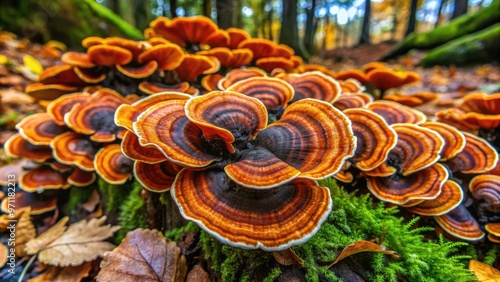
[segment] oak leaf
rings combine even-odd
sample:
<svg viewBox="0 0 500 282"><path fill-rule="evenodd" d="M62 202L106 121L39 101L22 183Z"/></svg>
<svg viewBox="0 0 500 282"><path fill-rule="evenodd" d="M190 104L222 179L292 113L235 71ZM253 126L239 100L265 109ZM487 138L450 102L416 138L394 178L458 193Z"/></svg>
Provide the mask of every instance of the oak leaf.
<svg viewBox="0 0 500 282"><path fill-rule="evenodd" d="M186 280L186 282L211 282L209 274L206 272L200 264L197 264L191 269L187 275Z"/></svg>
<svg viewBox="0 0 500 282"><path fill-rule="evenodd" d="M32 208L28 207L20 210L21 214L17 222L15 233L15 253L16 257L22 257L26 256L25 247L26 243L35 238L36 234L36 230L31 220L30 213Z"/></svg>
<svg viewBox="0 0 500 282"><path fill-rule="evenodd" d="M395 251L387 250L383 247L369 241L361 240L345 247L339 255L333 262L328 265L329 268L341 260L349 256L362 252L374 252L383 253L391 256L395 258L399 257Z"/></svg>
<svg viewBox="0 0 500 282"><path fill-rule="evenodd" d="M88 261L93 260L116 246L106 241L102 241L112 236L120 227L119 226L103 225L107 217L101 217L88 220L83 220L73 224L67 228L64 226L68 219L64 218L40 236L27 243L26 250L28 254L33 254L38 253L38 258L40 262L51 265L60 266L76 266Z"/></svg>
<svg viewBox="0 0 500 282"><path fill-rule="evenodd" d="M144 281L167 281L178 282L185 280L187 272L186 259L181 253L175 242L167 242L166 238L158 231L154 230L137 229L128 233L119 246L110 252L106 252L101 263L101 270L95 279L100 282L113 281L129 282Z"/></svg>

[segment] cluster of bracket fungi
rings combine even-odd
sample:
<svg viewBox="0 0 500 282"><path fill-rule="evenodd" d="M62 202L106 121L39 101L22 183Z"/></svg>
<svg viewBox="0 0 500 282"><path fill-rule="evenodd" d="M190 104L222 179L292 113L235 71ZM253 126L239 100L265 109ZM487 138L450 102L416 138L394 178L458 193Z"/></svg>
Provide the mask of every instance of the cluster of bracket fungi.
<svg viewBox="0 0 500 282"><path fill-rule="evenodd" d="M315 233L330 212L332 203L328 189L318 185L316 180L333 177L344 183L364 184L377 199L402 207L411 213L434 218L441 227L454 237L468 241L482 240L487 229L489 241L500 242L500 170L498 166L498 144L494 143L500 123L500 95L473 94L466 96L461 104L430 117L413 108L438 98L437 94L390 95L374 101L371 95L363 92L365 84L377 88L381 92L420 80L418 74L391 69L382 63L370 63L362 69L334 73L320 65L306 64L287 46L251 36L237 28L220 29L208 18L199 16L155 19L145 32L145 41L91 37L84 40L85 53L67 52L62 57L63 65L47 68L36 82L25 91L46 106L46 112L27 117L17 125L19 132L4 145L9 155L34 161L19 180L23 192L18 194L18 203L32 206L32 213L42 213L57 206L54 190L86 186L95 181L97 174L108 183L121 184L134 178L146 189L155 192L170 192L183 215L223 242L237 247L281 250L305 241Z"/></svg>

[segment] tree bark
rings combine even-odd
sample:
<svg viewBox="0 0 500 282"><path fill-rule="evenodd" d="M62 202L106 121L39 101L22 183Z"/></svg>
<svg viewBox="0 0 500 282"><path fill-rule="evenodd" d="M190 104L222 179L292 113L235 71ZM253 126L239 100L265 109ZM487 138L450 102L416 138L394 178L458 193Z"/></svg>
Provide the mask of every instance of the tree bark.
<svg viewBox="0 0 500 282"><path fill-rule="evenodd" d="M211 18L211 1L209 0L203 0L202 4L203 10L203 15L207 17Z"/></svg>
<svg viewBox="0 0 500 282"><path fill-rule="evenodd" d="M396 11L393 15L393 26L391 30L391 39L394 40L396 39L398 27L399 22L398 19L398 14Z"/></svg>
<svg viewBox="0 0 500 282"><path fill-rule="evenodd" d="M309 53L314 53L315 49L315 44L314 40L316 31L314 27L315 27L317 20L315 16L316 2L316 0L309 0L305 11L306 15L305 33L304 36L304 46Z"/></svg>
<svg viewBox="0 0 500 282"><path fill-rule="evenodd" d="M454 3L454 10L451 19L454 19L458 17L467 13L468 9L468 0L455 0Z"/></svg>
<svg viewBox="0 0 500 282"><path fill-rule="evenodd" d="M279 38L279 42L287 45L293 48L296 54L307 59L309 57L299 39L298 31L297 14L297 0L283 0L282 3L283 8L282 15L281 29Z"/></svg>
<svg viewBox="0 0 500 282"><path fill-rule="evenodd" d="M233 18L233 23L234 27L241 28L243 27L242 10L242 1L234 1Z"/></svg>
<svg viewBox="0 0 500 282"><path fill-rule="evenodd" d="M365 45L370 44L370 27L371 7L371 0L365 0L365 9L361 31L361 35L358 44L361 45Z"/></svg>
<svg viewBox="0 0 500 282"><path fill-rule="evenodd" d="M273 29L273 18L274 12L271 0L266 0L266 5L269 5L270 8L268 14L267 12L267 17L268 33L267 38L270 40L274 40Z"/></svg>
<svg viewBox="0 0 500 282"><path fill-rule="evenodd" d="M415 0L411 0L410 13L408 22L407 29L405 33L405 37L415 32L416 22L417 3L419 1Z"/></svg>
<svg viewBox="0 0 500 282"><path fill-rule="evenodd" d="M177 17L177 12L176 14L177 6L177 0L169 0L169 4L171 16L173 18Z"/></svg>
<svg viewBox="0 0 500 282"><path fill-rule="evenodd" d="M134 0L135 14L134 16L135 20L136 28L143 30L148 27L149 27L149 24L153 19L151 1L148 1Z"/></svg>
<svg viewBox="0 0 500 282"><path fill-rule="evenodd" d="M234 12L233 9L234 2L230 0L216 0L217 18L217 22L219 27L225 29L232 27L233 15Z"/></svg>
<svg viewBox="0 0 500 282"><path fill-rule="evenodd" d="M440 23L442 10L445 2L447 0L440 0L440 2L436 17L437 18L435 24L434 28L436 28Z"/></svg>

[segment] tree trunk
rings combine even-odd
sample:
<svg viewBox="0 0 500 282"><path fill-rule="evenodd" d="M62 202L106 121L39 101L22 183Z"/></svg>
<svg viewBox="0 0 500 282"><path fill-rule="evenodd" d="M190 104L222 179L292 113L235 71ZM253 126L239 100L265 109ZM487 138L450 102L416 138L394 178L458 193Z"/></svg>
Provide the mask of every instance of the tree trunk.
<svg viewBox="0 0 500 282"><path fill-rule="evenodd" d="M305 33L304 36L304 46L309 53L314 53L315 45L314 41L315 35L315 31L314 27L317 20L315 16L316 2L316 0L309 0L305 11L306 15Z"/></svg>
<svg viewBox="0 0 500 282"><path fill-rule="evenodd" d="M234 27L241 28L243 27L242 8L242 1L235 1L233 13L233 23Z"/></svg>
<svg viewBox="0 0 500 282"><path fill-rule="evenodd" d="M370 27L371 7L371 0L365 0L365 10L363 18L363 22L362 25L360 38L358 44L361 45L365 45L370 44Z"/></svg>
<svg viewBox="0 0 500 282"><path fill-rule="evenodd" d="M211 1L209 0L203 0L202 4L203 10L203 15L207 17L211 18Z"/></svg>
<svg viewBox="0 0 500 282"><path fill-rule="evenodd" d="M458 17L467 13L468 9L468 0L455 0L454 3L454 10L451 19L454 19Z"/></svg>
<svg viewBox="0 0 500 282"><path fill-rule="evenodd" d="M267 38L270 40L274 40L273 29L273 16L274 12L271 0L266 0L266 7L268 4L269 8L269 12L267 13L267 17L268 33Z"/></svg>
<svg viewBox="0 0 500 282"><path fill-rule="evenodd" d="M396 39L398 27L399 22L398 19L398 14L396 11L393 15L393 26L391 30L391 39L394 40Z"/></svg>
<svg viewBox="0 0 500 282"><path fill-rule="evenodd" d="M409 17L407 29L405 33L405 37L415 32L416 22L417 4L418 0L411 0L410 12Z"/></svg>
<svg viewBox="0 0 500 282"><path fill-rule="evenodd" d="M234 11L233 10L233 6L234 2L230 0L216 0L217 18L217 23L220 28L226 29L232 27L233 15Z"/></svg>
<svg viewBox="0 0 500 282"><path fill-rule="evenodd" d="M478 31L494 24L500 21L500 0L494 0L490 5L476 12L476 13L464 15L456 19L445 25L442 25L428 32L422 33L416 33L409 36L402 41L387 55L380 59L385 60L394 58L407 52L412 49L431 49L455 39Z"/></svg>
<svg viewBox="0 0 500 282"><path fill-rule="evenodd" d="M308 59L309 56L304 49L299 38L298 32L297 13L297 0L283 0L282 6L283 6L282 16L281 29L279 38L279 42L287 45L294 49L296 54L306 59Z"/></svg>
<svg viewBox="0 0 500 282"><path fill-rule="evenodd" d="M177 17L177 12L176 14L177 6L177 0L169 0L169 4L171 16L173 18Z"/></svg>
<svg viewBox="0 0 500 282"><path fill-rule="evenodd" d="M437 18L435 24L434 28L436 28L440 23L442 10L445 2L447 0L440 0L440 2L436 17Z"/></svg>
<svg viewBox="0 0 500 282"><path fill-rule="evenodd" d="M149 24L153 19L151 1L148 1L134 0L135 13L134 17L135 19L136 27L141 30L143 30L148 27L149 27Z"/></svg>

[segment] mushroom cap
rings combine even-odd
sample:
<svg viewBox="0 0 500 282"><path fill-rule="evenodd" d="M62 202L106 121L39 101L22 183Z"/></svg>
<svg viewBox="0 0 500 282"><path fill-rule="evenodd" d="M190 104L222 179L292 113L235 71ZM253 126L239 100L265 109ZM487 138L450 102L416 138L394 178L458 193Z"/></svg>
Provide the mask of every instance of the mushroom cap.
<svg viewBox="0 0 500 282"><path fill-rule="evenodd" d="M38 82L45 84L56 84L77 85L84 85L86 84L83 80L79 78L77 74L76 74L72 65L59 65L55 66L49 67L43 70L43 72L39 75Z"/></svg>
<svg viewBox="0 0 500 282"><path fill-rule="evenodd" d="M330 212L332 204L329 189L317 185L314 181L305 179L297 179L271 190L261 191L249 191L245 188L231 181L223 171L195 171L184 169L177 176L171 190L171 194L178 205L181 213L185 218L195 221L199 226L225 244L248 249L255 249L259 248L268 251L275 251L282 250L306 241L319 230L319 228Z"/></svg>
<svg viewBox="0 0 500 282"><path fill-rule="evenodd" d="M90 95L85 93L73 93L71 94L67 94L60 97L54 100L48 105L46 109L47 113L56 124L62 126L66 125L64 121L64 115L70 111L74 105L84 103L90 99Z"/></svg>
<svg viewBox="0 0 500 282"><path fill-rule="evenodd" d="M36 192L40 193L45 190L56 189L65 189L71 186L67 181L66 177L63 176L59 171L55 170L49 166L41 166L34 169L29 170L21 176L19 183L20 188L25 191L31 193Z"/></svg>
<svg viewBox="0 0 500 282"><path fill-rule="evenodd" d="M21 134L18 133L13 135L4 143L4 147L5 153L9 156L19 158L26 158L32 160L36 162L43 162L47 160L52 158L52 153L51 149L47 146L40 146L32 144L23 138Z"/></svg>
<svg viewBox="0 0 500 282"><path fill-rule="evenodd" d="M74 168L70 175L68 176L67 181L70 184L77 187L86 187L93 183L96 179L97 178L95 173L90 171L86 171L81 169L77 167L74 167Z"/></svg>
<svg viewBox="0 0 500 282"><path fill-rule="evenodd" d="M496 165L499 158L495 149L484 139L470 133L464 132L463 133L466 139L466 144L463 150L453 158L449 159L446 163L452 170L459 171L466 174L473 173L475 174L484 173L493 169Z"/></svg>
<svg viewBox="0 0 500 282"><path fill-rule="evenodd" d="M305 64L303 65L302 66L302 71L304 72L319 71L323 73L332 77L335 77L335 73L322 65L316 64Z"/></svg>
<svg viewBox="0 0 500 282"><path fill-rule="evenodd" d="M336 78L334 79L341 80L354 79L358 81L360 83L364 85L368 83L366 75L363 71L359 70L347 70L345 71L341 71L336 73L334 77Z"/></svg>
<svg viewBox="0 0 500 282"><path fill-rule="evenodd" d="M298 56L291 56L290 59L293 63L293 67L296 68L298 68L302 66L303 65L303 61L302 57Z"/></svg>
<svg viewBox="0 0 500 282"><path fill-rule="evenodd" d="M495 93L489 95L485 93L472 93L474 94L469 94L465 96L462 102L459 106L460 109L466 112L473 112L482 114L487 115L500 115L500 93Z"/></svg>
<svg viewBox="0 0 500 282"><path fill-rule="evenodd" d="M496 213L500 212L500 176L487 174L475 176L469 183L469 189L472 195L475 199L483 202L487 206L487 210Z"/></svg>
<svg viewBox="0 0 500 282"><path fill-rule="evenodd" d="M395 124L391 126L397 132L397 145L389 152L388 161L387 159L388 164L399 169L399 172L405 176L428 167L437 162L440 158L440 153L444 146L444 140L438 133L432 130L412 124Z"/></svg>
<svg viewBox="0 0 500 282"><path fill-rule="evenodd" d="M37 215L52 211L57 208L57 195L52 196L48 197L44 194L34 193L30 193L23 191L18 191L15 196L16 209L20 209L24 207L31 207L30 215ZM12 203L12 199L9 200L9 197L5 197L2 201L0 205L2 211L8 214L9 210L9 202Z"/></svg>
<svg viewBox="0 0 500 282"><path fill-rule="evenodd" d="M289 59L290 58L294 55L294 49L284 44L277 44L272 55L274 57L281 57Z"/></svg>
<svg viewBox="0 0 500 282"><path fill-rule="evenodd" d="M70 131L57 136L53 139L50 144L54 158L60 163L68 165L74 165L85 171L94 171L94 167L93 163L94 157L98 150L98 148L89 140L84 136Z"/></svg>
<svg viewBox="0 0 500 282"><path fill-rule="evenodd" d="M277 47L278 48L277 44L270 40L262 38L248 38L239 43L238 48L246 48L250 49L253 53L253 57L256 61L257 60L261 58L272 57L276 51Z"/></svg>
<svg viewBox="0 0 500 282"><path fill-rule="evenodd" d="M191 17L178 17L171 20L164 17L160 17L151 22L150 26L154 31L155 33L180 46L185 48L188 43L195 44L200 44L210 35L218 30L217 26L210 18L203 16L193 16Z"/></svg>
<svg viewBox="0 0 500 282"><path fill-rule="evenodd" d="M374 69L379 68L386 68L387 64L384 62L380 62L374 61L376 62L371 62L366 64L362 66L363 71L366 73L367 73Z"/></svg>
<svg viewBox="0 0 500 282"><path fill-rule="evenodd" d="M335 101L341 92L340 84L333 78L318 71L308 72L300 74L287 74L279 77L289 83L294 88L295 94L292 102L307 98L313 98L331 103Z"/></svg>
<svg viewBox="0 0 500 282"><path fill-rule="evenodd" d="M104 44L107 45L120 47L129 51L132 53L132 59L136 61L137 61L138 57L143 51L142 47L143 47L142 43L140 42L120 37L108 37L104 39Z"/></svg>
<svg viewBox="0 0 500 282"><path fill-rule="evenodd" d="M26 117L17 124L15 128L19 130L19 133L25 140L34 145L41 146L49 146L51 140L56 136L64 132L65 128L56 124L51 118L49 114L45 113L38 113Z"/></svg>
<svg viewBox="0 0 500 282"><path fill-rule="evenodd" d="M84 38L82 41L82 45L84 48L88 48L92 46L99 45L100 45L104 44L105 40L105 39L102 38L97 36L91 36Z"/></svg>
<svg viewBox="0 0 500 282"><path fill-rule="evenodd" d="M445 161L456 156L458 154L463 150L466 144L466 140L464 134L455 128L451 126L444 123L436 122L426 122L419 125L421 126L433 130L439 134L443 138L444 142L443 148L440 153L441 157L440 161Z"/></svg>
<svg viewBox="0 0 500 282"><path fill-rule="evenodd" d="M180 167L168 161L164 161L159 163L151 164L145 163L140 161L136 161L134 165L134 175L137 181L145 188L150 191L159 193L162 192L169 191L174 181L175 177L179 171Z"/></svg>
<svg viewBox="0 0 500 282"><path fill-rule="evenodd" d="M464 205L458 205L456 208L441 216L434 217L436 221L446 232L455 237L463 240L472 242L480 240L484 237L485 233L481 231L480 227L478 223L465 207Z"/></svg>
<svg viewBox="0 0 500 282"><path fill-rule="evenodd" d="M91 135L90 140L97 142L111 142L115 140L117 135L122 129L116 126L114 122L115 111L120 105L129 103L121 95L114 91L109 89L101 89L96 92L85 102L77 104L67 113L65 114L64 118L65 124L79 134Z"/></svg>
<svg viewBox="0 0 500 282"><path fill-rule="evenodd" d="M458 183L452 180L447 180L442 187L442 190L438 197L432 200L426 200L414 206L406 208L411 212L419 215L428 216L439 216L447 213L452 210L460 204L464 198L464 194L462 189Z"/></svg>
<svg viewBox="0 0 500 282"><path fill-rule="evenodd" d="M87 68L73 67L73 72L77 75L79 79L87 84L96 84L101 82L106 78L107 74L104 69L97 68L85 69Z"/></svg>
<svg viewBox="0 0 500 282"><path fill-rule="evenodd" d="M170 71L175 69L179 67L184 59L185 55L183 50L179 46L174 44L169 43L167 44L162 44L154 46L148 49L141 53L138 57L138 62L142 64L146 63L153 60L157 62L159 70Z"/></svg>
<svg viewBox="0 0 500 282"><path fill-rule="evenodd" d="M411 71L407 71L406 74L406 76L403 83L405 84L409 84L420 81L420 77L419 73Z"/></svg>
<svg viewBox="0 0 500 282"><path fill-rule="evenodd" d="M469 112L461 116L461 121L462 119L464 123L469 124L474 128L492 129L496 128L500 126L500 114L494 115L489 115L478 113L473 112Z"/></svg>
<svg viewBox="0 0 500 282"><path fill-rule="evenodd" d="M485 230L496 237L500 237L500 223L487 223L489 224L485 224Z"/></svg>
<svg viewBox="0 0 500 282"><path fill-rule="evenodd" d="M218 85L218 89L224 90L231 86L233 84L239 81L252 77L265 77L267 76L266 72L260 69L256 68L248 68L246 69L235 69L228 72L224 77L219 80Z"/></svg>
<svg viewBox="0 0 500 282"><path fill-rule="evenodd" d="M397 140L397 135L394 129L392 129L382 117L372 111L365 109L348 109L342 112L351 120L353 132L357 139L356 151L351 160L358 169L365 171L374 169L386 161L390 150L396 146Z"/></svg>
<svg viewBox="0 0 500 282"><path fill-rule="evenodd" d="M62 84L52 84L34 83L27 86L25 90L26 94L27 94L36 99L43 100L52 100L56 99L65 94L72 93L78 91L79 87L75 86L71 86Z"/></svg>
<svg viewBox="0 0 500 282"><path fill-rule="evenodd" d="M124 65L128 64L132 60L133 56L132 52L128 50L121 47L109 45L95 45L89 47L87 51L88 56L91 62L97 65L105 66Z"/></svg>
<svg viewBox="0 0 500 282"><path fill-rule="evenodd" d="M239 81L227 88L228 91L235 91L258 99L265 105L267 110L271 110L279 108L285 109L286 106L292 99L294 95L294 90L292 86L285 81L281 79L269 77L252 77L247 79Z"/></svg>
<svg viewBox="0 0 500 282"><path fill-rule="evenodd" d="M190 98L190 96L186 94L178 92L162 92L141 99L129 105L125 104L120 105L115 112L115 116L114 121L116 125L123 127L130 131L134 131L132 123L136 121L138 116L144 111L150 107L161 102L171 100L186 100Z"/></svg>
<svg viewBox="0 0 500 282"><path fill-rule="evenodd" d="M273 123L259 133L252 145L264 148L273 153L273 155L301 172L298 177L316 180L334 175L341 169L347 159L353 156L356 149L356 138L353 133L350 120L340 111L336 109L329 103L314 99L303 99L292 104L287 107L280 120Z"/></svg>
<svg viewBox="0 0 500 282"><path fill-rule="evenodd" d="M202 47L206 47L203 45L207 45L210 47L216 47L214 48L221 47L227 47L230 43L230 36L226 31L221 29L217 29L216 31L205 37L201 43Z"/></svg>
<svg viewBox="0 0 500 282"><path fill-rule="evenodd" d="M295 63L291 60L283 57L265 57L267 58L263 58L257 59L255 63L257 67L258 67L269 73L270 73L275 69L280 68L285 70L292 69Z"/></svg>
<svg viewBox="0 0 500 282"><path fill-rule="evenodd" d="M231 27L231 28L226 29L226 31L229 35L230 39L230 42L228 47L232 49L237 49L239 44L243 41L252 37L245 30L238 28Z"/></svg>
<svg viewBox="0 0 500 282"><path fill-rule="evenodd" d="M216 73L214 74L210 74L203 76L203 78L201 80L201 85L204 89L208 91L212 91L219 90L218 87L218 83L222 78L223 76L220 74Z"/></svg>
<svg viewBox="0 0 500 282"><path fill-rule="evenodd" d="M430 92L417 92L417 93L401 95L403 94L396 94L386 95L384 96L384 100L388 100L392 101L397 102L406 106L413 107L419 106L434 100L438 99L439 95L439 94L434 93Z"/></svg>
<svg viewBox="0 0 500 282"><path fill-rule="evenodd" d="M234 58L233 52L228 48L224 47L218 47L207 50L200 51L196 53L197 55L212 56L217 58L222 66L228 66L233 62Z"/></svg>
<svg viewBox="0 0 500 282"><path fill-rule="evenodd" d="M341 87L343 93L359 93L363 91L364 91L365 88L356 80L352 79L347 79L349 80L341 81L343 80L338 80L339 83Z"/></svg>
<svg viewBox="0 0 500 282"><path fill-rule="evenodd" d="M399 174L394 174L388 177L367 177L367 186L371 193L376 196L380 200L400 205L401 204L405 204L413 200L431 200L437 198L442 191L442 187L448 178L449 174L447 170L443 165L436 163L436 164L407 176L403 176Z"/></svg>
<svg viewBox="0 0 500 282"><path fill-rule="evenodd" d="M66 64L73 66L75 66L85 68L90 68L95 67L95 65L90 59L87 53L75 52L71 51L64 53L61 57L61 61Z"/></svg>
<svg viewBox="0 0 500 282"><path fill-rule="evenodd" d="M144 81L140 83L139 84L139 90L149 95L162 92L183 92L185 93L190 88L190 84L187 82L183 82L173 85L169 85Z"/></svg>
<svg viewBox="0 0 500 282"><path fill-rule="evenodd" d="M464 120L463 116L467 114L463 111L459 109L455 108L448 108L450 109L443 110L436 113L435 115L438 121L448 124L455 127L460 130L469 132L473 130L478 129L478 125L474 124L472 124Z"/></svg>
<svg viewBox="0 0 500 282"><path fill-rule="evenodd" d="M95 156L94 161L94 165L96 173L108 183L117 185L118 184L122 184L131 178L132 174L134 161L128 158L122 153L121 149L120 144L109 144L99 150Z"/></svg>
<svg viewBox="0 0 500 282"><path fill-rule="evenodd" d="M222 139L230 153L234 153L234 149L232 144L238 137L238 141L251 141L267 124L267 112L264 104L257 99L232 91L214 91L207 94L188 100L185 109L187 118L199 127L203 133L203 137L208 141L212 141L216 139Z"/></svg>
<svg viewBox="0 0 500 282"><path fill-rule="evenodd" d="M371 95L363 93L341 93L333 104L336 108L343 111L347 109L361 108L365 106L367 104L373 101L373 97Z"/></svg>
<svg viewBox="0 0 500 282"><path fill-rule="evenodd" d="M228 66L228 67L233 68L239 68L245 66L249 64L253 58L253 53L250 49L246 48L239 48L241 49L236 49L232 50L233 58L231 62Z"/></svg>
<svg viewBox="0 0 500 282"><path fill-rule="evenodd" d="M182 81L192 81L196 79L199 75L204 74L209 74L214 73L218 71L220 67L220 63L217 58L200 55L196 55L186 54L182 62L175 70L179 79Z"/></svg>
<svg viewBox="0 0 500 282"><path fill-rule="evenodd" d="M392 175L396 173L397 171L396 167L390 166L386 163L388 162L385 162L383 163L377 167L369 171L365 171L361 174L373 177L387 177Z"/></svg>
<svg viewBox="0 0 500 282"><path fill-rule="evenodd" d="M378 89L384 91L388 89L393 88L399 87L407 83L405 80L407 76L406 72L398 72L388 68L376 68L367 73L366 77L369 83L373 85Z"/></svg>
<svg viewBox="0 0 500 282"><path fill-rule="evenodd" d="M118 71L126 76L131 78L138 79L145 78L150 76L156 71L158 67L158 63L153 60L137 67L130 65L123 66L121 65L117 65L116 68Z"/></svg>
<svg viewBox="0 0 500 282"><path fill-rule="evenodd" d="M427 118L425 114L417 110L400 104L395 102L389 101L378 100L370 103L365 107L375 112L380 115L391 125L397 123L404 123L419 124L425 122Z"/></svg>
<svg viewBox="0 0 500 282"><path fill-rule="evenodd" d="M157 148L153 147L149 147L141 146L138 139L136 135L129 131L128 130L125 134L121 143L121 148L124 155L129 158L135 160L150 164L158 163L167 160L167 159Z"/></svg>

